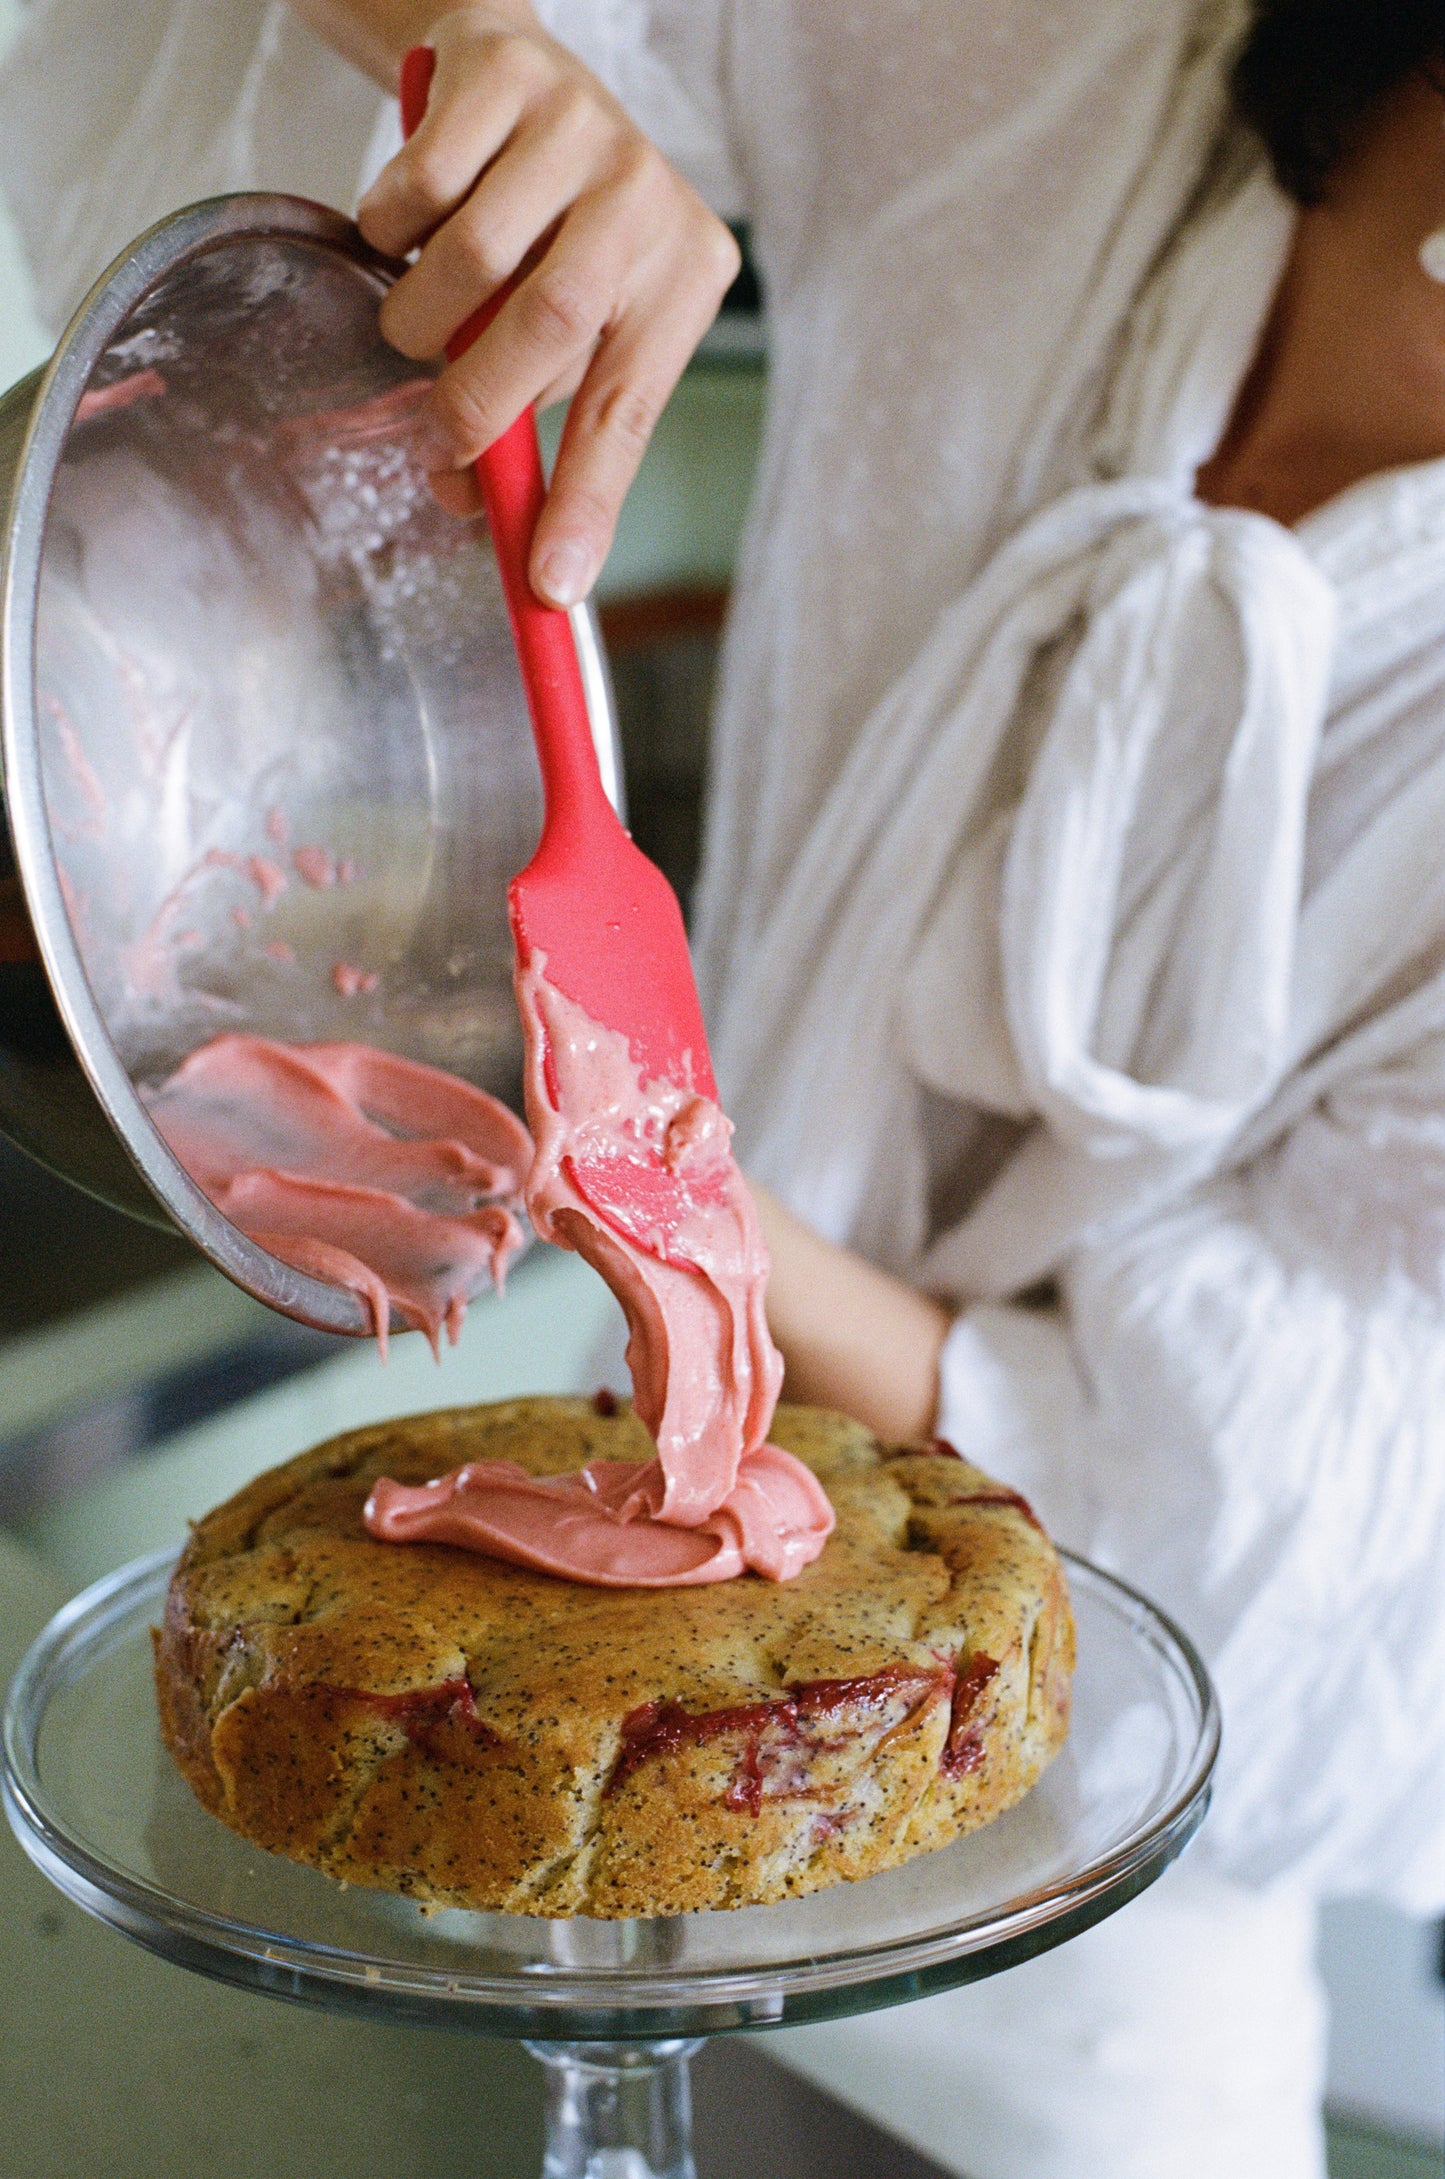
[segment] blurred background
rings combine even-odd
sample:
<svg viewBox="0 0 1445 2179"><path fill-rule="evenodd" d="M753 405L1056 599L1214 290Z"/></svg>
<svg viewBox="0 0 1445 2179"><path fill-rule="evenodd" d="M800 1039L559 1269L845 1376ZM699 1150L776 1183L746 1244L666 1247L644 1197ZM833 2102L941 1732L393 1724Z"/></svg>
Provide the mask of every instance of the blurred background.
<svg viewBox="0 0 1445 2179"><path fill-rule="evenodd" d="M0 1659L11 1657L63 1596L130 1557L179 1537L186 1521L263 1467L332 1432L420 1406L586 1387L613 1305L585 1267L552 1253L523 1260L505 1301L481 1300L439 1372L418 1340L404 1339L384 1372L370 1346L333 1339L269 1314L168 1234L131 1223L55 1180L0 1138ZM519 2052L315 2019L191 1980L87 1925L24 1865L7 1837L0 1839L0 2107L8 2112L1 2164L10 2179L72 2179L80 2169L153 2179L203 2168L226 2179L289 2173L282 2115L298 2115L309 2179L356 2171L476 2172L480 2121L496 2173L534 2169L535 2083ZM718 636L758 444L765 370L756 285L748 271L670 405L630 500L599 597L618 698L633 831L687 899L696 867L707 716ZM1322 1951L1334 2009L1330 2080L1332 2179L1394 2179L1441 2170L1445 2127L1445 1991L1441 1933L1361 1902L1328 1913ZM728 2168L726 2108L743 2086L779 2114L758 2175L850 2170L918 2179L929 2167L800 2084L741 2050L710 2055L700 2071L701 2132L716 2179ZM0 389L22 377L48 353L13 236L0 207ZM465 2065L473 2089L460 2125L425 2116L430 2091ZM324 2152L309 2121L315 2097L345 2078L350 2101ZM41 2090L34 2067L84 2040L84 2074ZM209 2083L204 2113L184 2091L200 2065ZM15 26L16 0L0 0L0 46ZM387 2086L404 2050L411 2088L397 2095ZM106 2021L126 2023L110 2048Z"/></svg>

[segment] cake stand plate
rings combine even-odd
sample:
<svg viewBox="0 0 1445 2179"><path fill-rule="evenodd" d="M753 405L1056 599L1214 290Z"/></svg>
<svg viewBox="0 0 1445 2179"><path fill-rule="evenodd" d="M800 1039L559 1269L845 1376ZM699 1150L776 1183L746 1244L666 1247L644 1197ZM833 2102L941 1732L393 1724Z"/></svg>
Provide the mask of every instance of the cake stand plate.
<svg viewBox="0 0 1445 2179"><path fill-rule="evenodd" d="M1121 1582L1066 1554L1079 1644L1072 1731L1063 1751L1026 1800L981 1831L886 1874L773 1906L617 1923L423 1909L399 1896L347 1887L247 1844L202 1810L160 1743L152 1683L149 1629L160 1617L173 1554L140 1561L87 1590L57 1616L31 1649L13 1683L4 1724L4 1799L25 1851L65 1894L104 1921L172 1961L268 1994L383 2019L431 2022L526 2039L549 2070L549 2139L543 2179L689 2179L687 2061L696 2039L719 2031L813 2021L915 1999L1010 1967L1078 1933L1145 1889L1180 1851L1205 1813L1219 1730L1215 1696L1196 1651L1160 1611Z"/></svg>

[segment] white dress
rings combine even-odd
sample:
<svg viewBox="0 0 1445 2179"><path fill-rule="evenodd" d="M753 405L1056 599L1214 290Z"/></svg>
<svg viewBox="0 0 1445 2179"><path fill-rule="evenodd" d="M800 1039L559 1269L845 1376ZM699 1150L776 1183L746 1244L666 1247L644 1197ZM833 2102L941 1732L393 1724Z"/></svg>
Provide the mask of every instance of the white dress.
<svg viewBox="0 0 1445 2179"><path fill-rule="evenodd" d="M1225 124L1224 78L1239 10L1145 0L1049 7L740 0L728 7L551 0L553 18L623 90L639 79L655 118L660 68L681 85L673 149L709 120L752 219L770 302L771 412L718 701L698 954L720 1076L746 1161L814 1224L965 1305L945 1354L941 1428L1034 1496L1057 1534L1161 1597L1202 1645L1221 1690L1227 1726L1215 1807L1196 1858L1227 1878L1321 1890L1378 1889L1422 1913L1445 1903L1445 623L1445 464L1366 481L1291 533L1262 518L1201 508L1191 482L1226 423L1289 249L1293 214ZM1061 1298L1041 1309L1010 1299L1047 1279Z"/></svg>
<svg viewBox="0 0 1445 2179"><path fill-rule="evenodd" d="M866 0L548 0L547 14L717 202L751 217L770 308L770 414L718 701L699 957L723 1088L751 1166L823 1230L934 1286L962 1309L945 1353L941 1429L1034 1497L1057 1534L1155 1593L1204 1647L1226 1706L1219 1795L1191 1865L1104 1929L1003 1984L1028 2024L1022 2082L993 2095L1017 2020L987 1986L880 2023L820 2032L796 2060L867 2104L869 2048L921 2066L920 2144L980 2179L1318 2172L1319 2004L1308 1977L1308 1894L1374 1888L1421 1912L1445 1901L1445 898L1445 471L1371 480L1296 531L1198 507L1190 480L1226 419L1290 239L1288 209L1220 143L1235 5L1207 0ZM125 236L171 205L223 186L291 186L345 201L395 132L381 100L264 0L133 0L90 71L77 64L98 0L41 0L0 84L4 176L57 319ZM952 2064L972 2101L953 2132L935 2086ZM298 144L298 70L331 119ZM1091 1980L1120 2068L1080 2029ZM1181 1964L1170 1996L1155 1971L1163 1951ZM144 93L129 123L117 82Z"/></svg>

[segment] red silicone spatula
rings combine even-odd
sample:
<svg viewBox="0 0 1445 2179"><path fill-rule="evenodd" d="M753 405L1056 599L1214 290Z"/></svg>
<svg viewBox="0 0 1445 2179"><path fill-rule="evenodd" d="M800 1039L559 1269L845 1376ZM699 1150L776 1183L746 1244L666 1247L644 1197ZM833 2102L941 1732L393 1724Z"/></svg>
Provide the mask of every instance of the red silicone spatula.
<svg viewBox="0 0 1445 2179"><path fill-rule="evenodd" d="M545 801L544 827L537 852L509 886L510 915L519 967L543 954L547 980L596 1022L626 1035L640 1074L715 1098L715 1084L679 904L666 878L633 843L607 800L601 778L568 614L541 605L531 591L527 571L529 551L546 490L534 417L529 406L475 463L506 594L542 772ZM403 129L409 137L424 115L436 57L428 47L417 47L403 61L400 90ZM506 298L502 294L478 311L447 344L453 361L470 346Z"/></svg>

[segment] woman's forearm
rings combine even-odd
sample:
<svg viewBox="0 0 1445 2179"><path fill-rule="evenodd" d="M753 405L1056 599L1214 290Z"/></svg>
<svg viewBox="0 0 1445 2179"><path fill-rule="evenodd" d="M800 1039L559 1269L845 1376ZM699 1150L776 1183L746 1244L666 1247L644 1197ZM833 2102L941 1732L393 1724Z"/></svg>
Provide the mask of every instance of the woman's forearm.
<svg viewBox="0 0 1445 2179"><path fill-rule="evenodd" d="M949 1312L933 1299L884 1273L859 1256L823 1241L762 1187L752 1187L773 1265L768 1294L769 1322L786 1365L785 1397L850 1413L885 1438L904 1441L931 1436L938 1402L940 1353L952 1322Z"/></svg>
<svg viewBox="0 0 1445 2179"><path fill-rule="evenodd" d="M431 27L443 15L454 11L458 0L289 0L292 7L326 42L390 93L395 91L401 59L411 47L426 42ZM487 0L485 11L501 27L535 27L537 19L527 0Z"/></svg>

